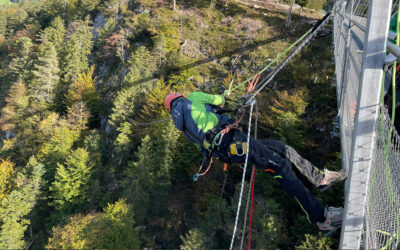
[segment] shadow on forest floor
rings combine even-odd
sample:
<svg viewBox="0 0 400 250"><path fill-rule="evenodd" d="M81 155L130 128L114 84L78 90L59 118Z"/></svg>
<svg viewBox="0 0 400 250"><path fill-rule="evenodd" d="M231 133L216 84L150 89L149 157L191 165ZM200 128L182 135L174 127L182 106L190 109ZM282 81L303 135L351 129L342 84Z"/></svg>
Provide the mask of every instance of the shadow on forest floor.
<svg viewBox="0 0 400 250"><path fill-rule="evenodd" d="M230 50L215 56L210 56L207 58L179 67L172 67L165 70L156 72L152 77L144 78L137 81L132 84L134 85L139 84L155 79L159 78L166 77L172 74L176 74L188 69L202 65L213 61L219 59L226 57L230 57L235 54L246 51L255 49L259 47L279 40L284 38L284 35L280 35L261 41L256 41L248 45L232 50Z"/></svg>

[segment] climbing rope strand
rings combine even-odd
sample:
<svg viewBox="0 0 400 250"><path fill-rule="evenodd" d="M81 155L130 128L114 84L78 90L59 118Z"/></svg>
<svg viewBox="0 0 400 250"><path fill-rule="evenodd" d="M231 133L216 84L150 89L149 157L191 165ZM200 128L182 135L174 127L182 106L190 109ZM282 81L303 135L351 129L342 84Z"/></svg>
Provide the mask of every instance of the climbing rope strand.
<svg viewBox="0 0 400 250"><path fill-rule="evenodd" d="M235 222L230 246L230 250L232 250L234 242L237 229L238 220L240 212L240 208L241 206L243 193L244 187L245 178L248 160L249 151L250 145L250 139L251 125L253 108L255 101L254 101L250 103L251 107L250 108L249 123L248 128L246 154L245 162L243 171L241 187L241 191L240 192L238 205Z"/></svg>
<svg viewBox="0 0 400 250"><path fill-rule="evenodd" d="M262 69L258 72L249 78L232 89L228 91L231 92L239 88L248 82L252 80L258 75L260 75L277 62L285 55L304 39L305 39L309 34L311 38L324 26L325 26L327 22L330 18L331 17L331 13L327 13L313 28L311 28L287 48L282 52L277 55L273 60ZM307 41L304 45L310 40L311 39L307 39ZM267 76L268 80L271 76ZM228 93L226 92L225 91L224 96Z"/></svg>
<svg viewBox="0 0 400 250"><path fill-rule="evenodd" d="M244 249L243 248L246 230L247 222L247 217L249 205L250 203L251 189L249 189L248 194L246 207L244 215L244 221L243 225L241 241L240 250ZM254 138L257 139L257 133L258 115L258 104L256 101L255 105L255 109L256 109L255 113L256 113L254 125ZM252 172L252 176L250 182L253 182L253 175L255 172L255 167L253 164ZM249 223L249 232L251 229L250 224L250 220ZM250 212L251 214L251 211Z"/></svg>
<svg viewBox="0 0 400 250"><path fill-rule="evenodd" d="M272 72L264 79L262 81L261 86L260 84L258 88L256 88L250 99L254 99L256 95L264 89L274 78L280 71L283 67L287 65L292 58L303 48L304 48L315 35L328 23L331 17L331 13L328 13L322 20L322 21L318 23L315 27L309 30L306 34L301 37L301 40L303 40L289 56ZM305 37L308 35L307 39Z"/></svg>
<svg viewBox="0 0 400 250"><path fill-rule="evenodd" d="M248 246L248 250L252 249L251 248L251 229L252 221L253 207L254 195L254 191L255 173L255 168L253 165L253 169L251 183L251 204L250 208L249 223L249 229Z"/></svg>
<svg viewBox="0 0 400 250"><path fill-rule="evenodd" d="M262 69L258 72L232 89L231 88L230 93L239 88L248 82L254 79L257 75L261 75L264 72L274 64L282 57L285 55L295 46L306 36L313 30L311 29L310 29L292 44L282 52L276 56L273 60ZM227 93L224 93L224 97L226 94Z"/></svg>

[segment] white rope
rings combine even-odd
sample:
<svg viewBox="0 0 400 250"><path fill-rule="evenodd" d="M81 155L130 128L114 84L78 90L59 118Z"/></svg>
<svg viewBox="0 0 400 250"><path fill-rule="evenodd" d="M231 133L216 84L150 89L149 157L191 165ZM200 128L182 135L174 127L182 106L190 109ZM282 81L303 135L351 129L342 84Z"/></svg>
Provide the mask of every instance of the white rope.
<svg viewBox="0 0 400 250"><path fill-rule="evenodd" d="M249 118L248 133L247 137L246 156L245 161L242 178L241 188L238 205L235 222L233 233L230 246L230 250L232 250L237 229L238 220L240 212L240 208L241 206L243 193L245 180L246 171L248 160L249 151L250 145L249 140L250 142L251 122L252 118L253 106L255 104L255 100L254 100L249 104L251 105Z"/></svg>

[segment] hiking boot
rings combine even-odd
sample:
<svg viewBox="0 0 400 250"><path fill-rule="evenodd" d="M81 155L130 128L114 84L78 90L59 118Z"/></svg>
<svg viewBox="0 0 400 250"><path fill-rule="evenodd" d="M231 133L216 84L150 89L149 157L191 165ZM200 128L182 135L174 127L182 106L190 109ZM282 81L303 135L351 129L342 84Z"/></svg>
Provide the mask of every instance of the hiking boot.
<svg viewBox="0 0 400 250"><path fill-rule="evenodd" d="M327 169L324 169L324 178L321 182L319 187L318 187L320 191L324 191L328 189L333 185L346 179L347 177L347 171L343 169L339 171L331 171Z"/></svg>
<svg viewBox="0 0 400 250"><path fill-rule="evenodd" d="M330 236L335 233L337 229L341 227L342 223L343 212L343 208L327 207L325 207L324 210L325 222L321 223L317 222L317 226L321 232L325 234L325 236Z"/></svg>

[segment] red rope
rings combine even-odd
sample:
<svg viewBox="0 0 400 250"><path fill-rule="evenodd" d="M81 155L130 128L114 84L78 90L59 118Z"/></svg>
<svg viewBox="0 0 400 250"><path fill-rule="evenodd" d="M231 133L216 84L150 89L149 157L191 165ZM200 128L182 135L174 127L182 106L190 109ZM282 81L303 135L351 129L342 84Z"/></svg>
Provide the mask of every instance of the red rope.
<svg viewBox="0 0 400 250"><path fill-rule="evenodd" d="M198 176L201 176L206 174L210 169L213 163L213 158L211 158L207 169L202 173L200 173L200 172L202 168L202 165L200 168L198 172Z"/></svg>
<svg viewBox="0 0 400 250"><path fill-rule="evenodd" d="M253 208L254 194L254 190L255 174L255 169L253 166L252 186L251 187L251 205L250 210L249 225L249 229L248 246L248 250L252 249L251 248L251 230L252 214Z"/></svg>

